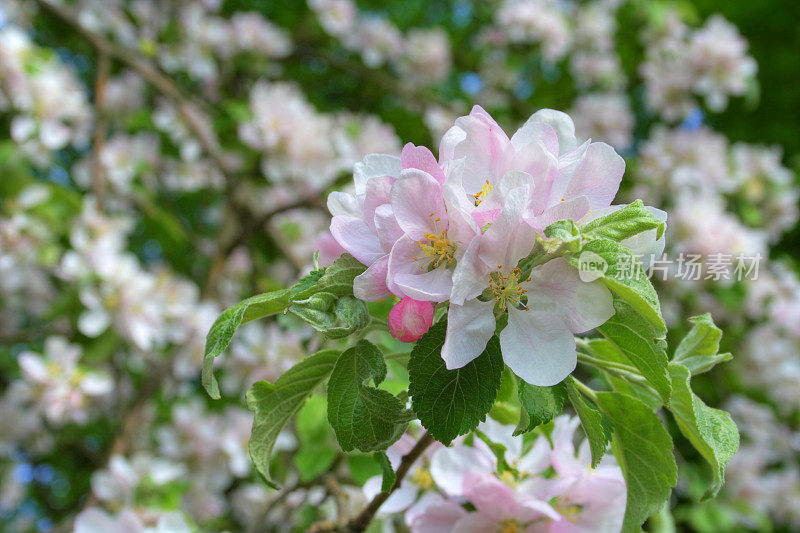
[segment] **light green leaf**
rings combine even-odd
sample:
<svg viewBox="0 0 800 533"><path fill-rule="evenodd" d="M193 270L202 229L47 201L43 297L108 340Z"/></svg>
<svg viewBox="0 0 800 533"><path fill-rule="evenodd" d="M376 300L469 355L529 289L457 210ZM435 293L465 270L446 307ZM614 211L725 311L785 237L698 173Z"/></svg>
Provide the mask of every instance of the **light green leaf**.
<svg viewBox="0 0 800 533"><path fill-rule="evenodd" d="M615 296L613 303L616 313L603 325L597 329L606 339L623 352L625 356L640 372L661 396L665 404L669 402L671 390L671 383L667 372L668 359L666 353L666 341L661 338L661 332L639 314L625 301Z"/></svg>
<svg viewBox="0 0 800 533"><path fill-rule="evenodd" d="M316 284L317 290L332 293L338 296L353 296L353 279L365 271L366 267L349 254L345 253L335 260L333 264L326 268Z"/></svg>
<svg viewBox="0 0 800 533"><path fill-rule="evenodd" d="M571 403L577 414L581 422L582 427L589 441L592 459L591 465L594 469L600 462L605 453L613 434L613 425L608 417L607 417L600 411L589 405L573 385L572 376L565 381L565 387Z"/></svg>
<svg viewBox="0 0 800 533"><path fill-rule="evenodd" d="M445 340L446 321L434 325L416 344L412 351L408 366L410 381L409 391L413 408L424 427L440 442L448 444L456 437L472 430L484 419L492 406L500 386L502 370L504 366L497 337L492 337L481 355L460 369L448 370L441 356L441 349Z"/></svg>
<svg viewBox="0 0 800 533"><path fill-rule="evenodd" d="M270 478L269 467L270 455L279 433L289 419L301 406L317 386L325 380L333 369L338 353L332 350L318 352L302 360L282 375L274 384L263 381L257 381L247 393L247 405L255 414L249 445L251 457L257 469L264 477L269 487L278 488Z"/></svg>
<svg viewBox="0 0 800 533"><path fill-rule="evenodd" d="M215 399L220 399L219 387L213 372L214 358L220 355L228 346L235 332L240 325L246 322L280 312L289 304L290 289L284 289L251 297L225 310L216 320L207 334L202 372L202 383L208 394Z"/></svg>
<svg viewBox="0 0 800 533"><path fill-rule="evenodd" d="M545 228L544 233L549 242L543 243L544 249L550 253L558 249L565 249L573 252L579 249L582 238L580 229L576 225L574 221L568 219L557 221Z"/></svg>
<svg viewBox="0 0 800 533"><path fill-rule="evenodd" d="M739 435L737 427L727 412L709 407L692 392L690 384L691 373L684 365L670 362L669 369L673 386L673 395L669 407L683 435L689 440L711 466L713 473L713 480L703 499L713 498L719 491L724 481L724 467L739 447Z"/></svg>
<svg viewBox="0 0 800 533"><path fill-rule="evenodd" d="M622 208L584 224L581 228L584 237L590 238L607 238L618 242L646 231L657 228L656 238L660 238L664 233L665 223L657 219L653 215L643 204L641 200L636 201Z"/></svg>
<svg viewBox="0 0 800 533"><path fill-rule="evenodd" d="M376 388L385 378L387 370L383 355L376 346L365 340L361 340L357 344L340 355L332 372L328 387L328 420L334 430L341 449L346 452L356 449L365 452L384 450L400 438L413 416L405 409L402 401L387 391ZM375 387L367 385L370 380L374 382Z"/></svg>
<svg viewBox="0 0 800 533"><path fill-rule="evenodd" d="M548 387L542 387L529 384L523 380L519 380L518 387L518 393L521 406L519 422L512 435L516 436L531 431L540 425L550 422L560 413L567 395L566 388L564 382Z"/></svg>
<svg viewBox="0 0 800 533"><path fill-rule="evenodd" d="M578 254L569 257L569 261L577 268L581 269L581 265L589 259L593 262L600 261L606 266L603 271L591 271L596 275L617 295L624 300L639 314L652 324L653 328L662 336L666 333L666 327L661 314L660 306L657 294L652 284L645 273L639 260L629 249L615 241L603 238L597 238L586 243Z"/></svg>
<svg viewBox="0 0 800 533"><path fill-rule="evenodd" d="M641 524L651 515L658 512L670 496L671 488L677 483L677 468L673 453L673 442L657 414L637 399L617 392L601 392L597 394L599 407L614 425L614 435L612 441L612 449L622 469L626 481L627 491L627 505L622 529L623 533L641 531Z"/></svg>
<svg viewBox="0 0 800 533"><path fill-rule="evenodd" d="M719 363L732 359L732 355L728 353L718 354L722 331L714 323L709 313L688 319L694 325L689 333L684 337L676 349L673 357L673 361L687 367L693 375L705 372L709 370Z"/></svg>
<svg viewBox="0 0 800 533"><path fill-rule="evenodd" d="M299 473L301 482L307 482L312 480L329 469L336 457L337 451L333 445L324 444L318 444L304 445L294 457L293 461Z"/></svg>

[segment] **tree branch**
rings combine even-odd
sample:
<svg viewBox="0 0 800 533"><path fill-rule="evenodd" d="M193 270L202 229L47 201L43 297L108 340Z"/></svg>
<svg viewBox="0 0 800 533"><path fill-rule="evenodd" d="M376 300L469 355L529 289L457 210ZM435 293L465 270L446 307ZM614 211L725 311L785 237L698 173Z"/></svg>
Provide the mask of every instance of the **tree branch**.
<svg viewBox="0 0 800 533"><path fill-rule="evenodd" d="M355 533L360 533L366 530L376 513L383 504L399 487L412 466L422 454L435 440L427 431L409 452L402 457L401 462L396 472L396 478L395 482L389 491L383 491L376 495L364 509L344 526L328 523L317 523L309 529L310 533L340 532Z"/></svg>

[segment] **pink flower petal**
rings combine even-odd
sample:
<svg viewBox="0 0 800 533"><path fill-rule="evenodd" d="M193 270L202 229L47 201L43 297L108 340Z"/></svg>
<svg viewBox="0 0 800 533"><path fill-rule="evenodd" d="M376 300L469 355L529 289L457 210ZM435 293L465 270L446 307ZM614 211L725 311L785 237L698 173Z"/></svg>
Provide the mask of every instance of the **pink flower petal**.
<svg viewBox="0 0 800 533"><path fill-rule="evenodd" d="M411 143L407 143L402 149L401 158L401 163L402 169L408 169L413 168L421 170L429 174L437 180L440 184L444 184L445 175L431 151L427 147L421 146L416 146Z"/></svg>
<svg viewBox="0 0 800 533"><path fill-rule="evenodd" d="M386 281L387 277L389 258L388 253L370 265L362 274L355 277L353 291L355 297L364 301L375 301L385 297L390 294Z"/></svg>
<svg viewBox="0 0 800 533"><path fill-rule="evenodd" d="M425 234L432 233L440 233L448 228L448 218L440 184L429 174L417 169L410 169L402 171L401 178L396 181L391 191L391 202L397 222L406 234L412 239L417 241L425 239Z"/></svg>

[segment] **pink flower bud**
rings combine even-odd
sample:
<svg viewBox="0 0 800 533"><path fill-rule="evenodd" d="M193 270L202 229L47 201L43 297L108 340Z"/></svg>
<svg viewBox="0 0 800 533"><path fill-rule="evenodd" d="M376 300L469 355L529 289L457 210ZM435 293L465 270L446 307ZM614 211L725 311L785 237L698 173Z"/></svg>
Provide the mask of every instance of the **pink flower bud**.
<svg viewBox="0 0 800 533"><path fill-rule="evenodd" d="M393 307L389 314L388 320L389 330L391 335L403 342L412 342L417 340L423 336L431 326L433 321L434 307L432 302L422 301L415 300L409 297L405 297Z"/></svg>

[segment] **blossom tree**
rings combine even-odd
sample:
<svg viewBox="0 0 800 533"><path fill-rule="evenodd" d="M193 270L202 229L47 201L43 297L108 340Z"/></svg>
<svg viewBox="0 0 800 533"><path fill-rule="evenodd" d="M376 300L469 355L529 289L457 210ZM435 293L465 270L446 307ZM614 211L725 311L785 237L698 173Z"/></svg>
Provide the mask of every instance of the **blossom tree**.
<svg viewBox="0 0 800 533"><path fill-rule="evenodd" d="M768 36L752 27L783 0L718 4L603 0L382 1L377 0L194 0L2 0L0 6L0 242L0 521L9 532L376 531L448 532L793 531L800 518L798 419L800 408L800 282L797 273L798 188L789 75L777 76L784 49L791 49L791 18L771 16Z"/></svg>

